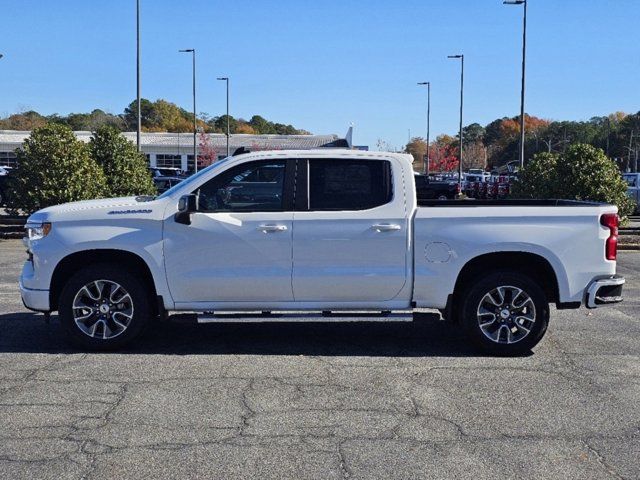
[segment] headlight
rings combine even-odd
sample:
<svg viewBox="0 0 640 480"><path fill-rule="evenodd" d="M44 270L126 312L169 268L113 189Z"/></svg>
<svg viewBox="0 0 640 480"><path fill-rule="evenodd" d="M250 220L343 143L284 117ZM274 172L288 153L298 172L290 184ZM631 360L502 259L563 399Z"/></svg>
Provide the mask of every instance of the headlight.
<svg viewBox="0 0 640 480"><path fill-rule="evenodd" d="M52 224L48 222L44 222L42 223L27 223L25 227L26 228L27 238L30 240L37 240L41 239L45 237L51 232Z"/></svg>

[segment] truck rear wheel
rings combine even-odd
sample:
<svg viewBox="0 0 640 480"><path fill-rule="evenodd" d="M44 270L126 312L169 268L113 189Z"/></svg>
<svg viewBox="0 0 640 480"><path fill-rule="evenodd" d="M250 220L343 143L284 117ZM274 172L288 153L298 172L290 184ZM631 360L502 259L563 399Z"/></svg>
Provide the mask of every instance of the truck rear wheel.
<svg viewBox="0 0 640 480"><path fill-rule="evenodd" d="M543 337L547 329L549 317L549 306L545 293L537 283L527 275L511 270L489 272L462 292L460 318L466 332L475 345L489 353L497 355L521 355L530 351Z"/></svg>
<svg viewBox="0 0 640 480"><path fill-rule="evenodd" d="M62 325L70 341L78 347L93 350L111 350L119 348L130 342L139 335L152 315L152 311L149 293L145 287L146 283L133 272L106 264L86 266L72 276L65 286L61 294L59 304L59 314Z"/></svg>

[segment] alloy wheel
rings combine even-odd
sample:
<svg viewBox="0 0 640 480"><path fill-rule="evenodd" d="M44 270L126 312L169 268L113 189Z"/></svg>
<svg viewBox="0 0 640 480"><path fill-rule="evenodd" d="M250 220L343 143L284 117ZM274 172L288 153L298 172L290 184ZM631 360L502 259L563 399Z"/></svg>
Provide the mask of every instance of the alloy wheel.
<svg viewBox="0 0 640 480"><path fill-rule="evenodd" d="M133 317L134 307L131 295L118 283L108 280L97 280L84 285L76 294L73 301L73 318L78 328L86 335L93 338L108 340L121 335L128 327Z"/></svg>
<svg viewBox="0 0 640 480"><path fill-rule="evenodd" d="M482 333L493 342L503 344L511 344L519 342L529 335L534 325L536 318L536 311L534 303L530 296L523 290L514 286L499 286L486 294L479 303L477 311L477 320Z"/></svg>

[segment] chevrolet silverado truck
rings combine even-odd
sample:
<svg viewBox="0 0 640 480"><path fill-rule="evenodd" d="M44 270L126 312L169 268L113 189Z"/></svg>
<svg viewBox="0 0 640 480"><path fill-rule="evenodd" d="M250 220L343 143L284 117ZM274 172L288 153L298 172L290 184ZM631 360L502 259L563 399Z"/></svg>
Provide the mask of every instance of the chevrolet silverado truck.
<svg viewBox="0 0 640 480"><path fill-rule="evenodd" d="M117 198L76 202L45 208L29 216L24 240L28 257L21 273L20 288L24 306L47 315L56 310L62 327L72 342L85 349L104 350L121 347L170 313L190 316L200 322L248 321L346 321L363 320L412 321L414 309L437 308L452 325L465 331L469 340L493 354L515 355L527 352L541 340L547 328L552 303L558 309L593 308L621 301L624 278L616 275L618 217L616 206L586 202L513 200L505 201L417 200L410 155L333 149L304 151L253 152L222 159L156 197Z"/></svg>

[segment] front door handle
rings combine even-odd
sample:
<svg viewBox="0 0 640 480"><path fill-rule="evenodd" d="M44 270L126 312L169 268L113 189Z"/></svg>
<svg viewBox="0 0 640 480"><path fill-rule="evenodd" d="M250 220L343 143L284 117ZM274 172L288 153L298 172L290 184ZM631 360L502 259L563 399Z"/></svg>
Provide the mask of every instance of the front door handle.
<svg viewBox="0 0 640 480"><path fill-rule="evenodd" d="M398 231L402 228L400 225L396 224L375 224L371 227L374 229L378 232Z"/></svg>
<svg viewBox="0 0 640 480"><path fill-rule="evenodd" d="M287 226L285 225L260 225L260 226L256 228L264 233L282 232L287 230Z"/></svg>

